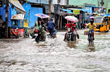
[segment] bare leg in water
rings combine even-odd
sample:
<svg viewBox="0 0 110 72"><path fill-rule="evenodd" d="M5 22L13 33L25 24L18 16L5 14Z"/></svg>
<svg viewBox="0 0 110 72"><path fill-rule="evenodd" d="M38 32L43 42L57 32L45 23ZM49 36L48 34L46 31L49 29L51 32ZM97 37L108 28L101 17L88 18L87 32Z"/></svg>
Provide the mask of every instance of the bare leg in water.
<svg viewBox="0 0 110 72"><path fill-rule="evenodd" d="M67 33L65 33L64 40L65 41Z"/></svg>

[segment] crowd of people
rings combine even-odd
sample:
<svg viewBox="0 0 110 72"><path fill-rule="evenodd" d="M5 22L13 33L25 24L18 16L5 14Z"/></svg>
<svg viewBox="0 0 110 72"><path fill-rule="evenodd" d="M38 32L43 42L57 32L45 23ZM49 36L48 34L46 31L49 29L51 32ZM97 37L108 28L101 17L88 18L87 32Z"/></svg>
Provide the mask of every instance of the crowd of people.
<svg viewBox="0 0 110 72"><path fill-rule="evenodd" d="M44 37L43 40L45 41L46 36L46 32L49 31L50 35L51 34L55 39L56 37L57 30L55 28L55 22L54 24L53 19L51 19L46 23L43 19L39 19L38 22L35 22L35 26L31 32L31 35L32 37L34 33L37 29L37 32L40 34L38 35L39 37L42 33ZM77 26L77 24L70 21L68 21L68 22L65 26L66 30L67 28L71 28L71 33L72 31L74 35L75 34L79 40L79 35L76 28ZM84 26L84 28L88 28L86 27L89 26L89 31L91 31L93 35L93 41L94 39L94 27L95 27L97 26L93 23L94 21L94 19L91 19L89 24L88 22L88 24ZM64 37L64 42L67 34L67 30Z"/></svg>

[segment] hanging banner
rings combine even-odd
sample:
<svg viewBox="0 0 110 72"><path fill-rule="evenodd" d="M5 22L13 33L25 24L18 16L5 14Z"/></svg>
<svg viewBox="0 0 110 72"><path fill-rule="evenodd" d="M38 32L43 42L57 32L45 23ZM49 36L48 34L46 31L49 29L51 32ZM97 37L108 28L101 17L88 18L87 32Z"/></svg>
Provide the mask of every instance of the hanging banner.
<svg viewBox="0 0 110 72"><path fill-rule="evenodd" d="M73 10L73 14L80 14L80 10Z"/></svg>

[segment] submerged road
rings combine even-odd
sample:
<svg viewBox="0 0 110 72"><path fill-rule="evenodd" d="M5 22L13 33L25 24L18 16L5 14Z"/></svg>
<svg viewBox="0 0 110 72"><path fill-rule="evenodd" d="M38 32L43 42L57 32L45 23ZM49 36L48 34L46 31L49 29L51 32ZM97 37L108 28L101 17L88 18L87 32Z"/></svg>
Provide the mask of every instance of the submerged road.
<svg viewBox="0 0 110 72"><path fill-rule="evenodd" d="M80 34L80 39L76 39L78 40L75 42L68 42L68 43L63 41L64 36L65 32L58 32L57 34L57 38L55 39L49 39L47 38L46 42L42 42L39 44L35 43L33 39L28 38L21 40L23 41L15 42L11 42L0 41L0 72L110 72L110 32L106 33L100 33L96 32L95 35L95 39L94 44L90 45L88 44L87 37L88 36L84 35L84 30L78 30L79 36Z"/></svg>

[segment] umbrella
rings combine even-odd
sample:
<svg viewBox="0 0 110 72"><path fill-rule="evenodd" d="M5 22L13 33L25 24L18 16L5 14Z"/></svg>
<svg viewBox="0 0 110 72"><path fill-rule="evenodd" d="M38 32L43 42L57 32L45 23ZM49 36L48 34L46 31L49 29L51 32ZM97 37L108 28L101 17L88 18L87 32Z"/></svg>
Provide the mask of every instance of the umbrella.
<svg viewBox="0 0 110 72"><path fill-rule="evenodd" d="M11 17L13 18L10 19L22 20L24 20L24 18L22 14L17 14Z"/></svg>
<svg viewBox="0 0 110 72"><path fill-rule="evenodd" d="M69 21L76 22L78 22L78 19L76 17L70 16L66 16L65 19Z"/></svg>
<svg viewBox="0 0 110 72"><path fill-rule="evenodd" d="M94 20L94 16L91 16L90 19L92 19L93 18Z"/></svg>
<svg viewBox="0 0 110 72"><path fill-rule="evenodd" d="M49 16L45 14L35 14L35 16L37 16L41 18L49 18Z"/></svg>

